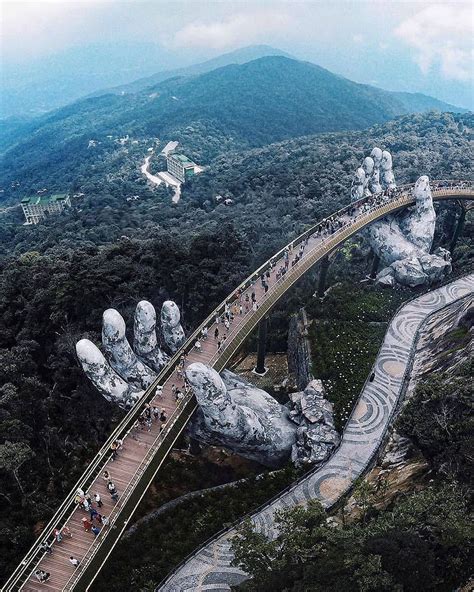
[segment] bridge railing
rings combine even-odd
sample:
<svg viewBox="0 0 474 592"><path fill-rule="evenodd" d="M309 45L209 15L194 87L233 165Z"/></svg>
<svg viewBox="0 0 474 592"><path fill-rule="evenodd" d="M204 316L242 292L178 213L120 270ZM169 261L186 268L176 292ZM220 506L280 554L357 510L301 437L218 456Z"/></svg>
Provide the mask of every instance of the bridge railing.
<svg viewBox="0 0 474 592"><path fill-rule="evenodd" d="M250 275L223 301L217 306L186 340L180 349L175 353L162 371L121 421L98 452L79 479L21 562L4 585L4 591L19 590L45 553L41 550L42 543L54 544L53 530L57 527L62 528L73 513L76 507L75 500L78 488L87 491L111 457L110 445L117 439L126 437L135 424L145 405L151 401L157 393L157 387L161 386L173 373L183 354L187 354L194 346L203 329L212 325L216 316L224 314L227 305L235 301L239 292L243 292L251 286L277 261L281 259L285 251L299 245L313 234L321 232L324 227L354 211L363 205L380 202L376 207L365 212L378 212L379 217L382 210L392 211L394 203L399 203L401 208L414 200L408 192L415 184L400 185L388 196L382 193L364 197L347 205L309 228L275 254ZM326 254L338 246L342 233L352 229L352 235L359 230L356 220L337 229L331 234L326 236ZM467 189L472 191L474 183L470 181L435 180L430 184L436 192L457 189ZM278 288L284 291L300 277L293 268L285 276ZM223 349L219 358L219 370L223 367L235 350L234 342ZM254 317L262 318L272 303L269 292L266 307L261 306ZM251 329L239 336L237 347L254 327L254 323ZM299 269L309 263L308 257L303 259ZM275 297L275 301L280 297L272 290L271 296Z"/></svg>

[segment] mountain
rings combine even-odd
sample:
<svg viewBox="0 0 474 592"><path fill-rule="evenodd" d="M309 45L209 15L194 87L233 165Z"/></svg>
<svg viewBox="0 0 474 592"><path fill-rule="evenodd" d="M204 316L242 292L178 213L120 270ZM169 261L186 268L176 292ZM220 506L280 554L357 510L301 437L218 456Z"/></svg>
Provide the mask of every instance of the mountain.
<svg viewBox="0 0 474 592"><path fill-rule="evenodd" d="M201 75L172 78L138 93L121 95L110 94L79 101L8 131L8 141L4 143L3 171L0 180L3 187L13 181L22 180L21 190L52 185L57 189L63 189L81 174L87 176L92 166L97 171L98 161L112 168L118 147L111 138L131 136L136 142L177 139L189 154L205 163L218 154L231 149L264 145L272 142L314 133L361 129L411 112L428 111L431 107L451 111L461 111L455 107L429 98L390 92L350 81L316 65L280 56L269 56L239 65L232 64ZM128 152L122 159L131 158L132 154ZM144 153L146 145L139 149Z"/></svg>
<svg viewBox="0 0 474 592"><path fill-rule="evenodd" d="M38 59L31 63L11 66L4 65L2 73L2 100L0 106L0 119L13 116L36 116L60 107L78 99L111 93L136 92L171 77L200 74L233 63L239 64L269 55L288 55L281 51L265 45L245 47L204 62L186 67L179 67L191 60L177 57L173 52L151 43L110 43L106 44L72 47L60 53Z"/></svg>
<svg viewBox="0 0 474 592"><path fill-rule="evenodd" d="M265 45L257 45L241 48L206 61L186 67L158 72L150 76L140 78L130 83L106 89L100 90L90 94L89 97L98 96L111 93L116 94L135 93L145 89L156 85L161 82L171 78L186 76L193 76L209 72L216 69L232 64L243 64L267 56L279 56L292 57L284 51Z"/></svg>
<svg viewBox="0 0 474 592"><path fill-rule="evenodd" d="M279 56L262 58L240 65L231 65L191 79L169 80L148 90L159 93L160 117L165 116L172 126L187 124L196 117L217 121L254 146L311 133L361 128L412 112L422 112L434 108L445 111L458 111L457 107L426 97L425 101L410 98L406 93L394 93L350 81L314 64ZM143 110L150 124L159 126L162 133L170 127L154 118L153 107Z"/></svg>

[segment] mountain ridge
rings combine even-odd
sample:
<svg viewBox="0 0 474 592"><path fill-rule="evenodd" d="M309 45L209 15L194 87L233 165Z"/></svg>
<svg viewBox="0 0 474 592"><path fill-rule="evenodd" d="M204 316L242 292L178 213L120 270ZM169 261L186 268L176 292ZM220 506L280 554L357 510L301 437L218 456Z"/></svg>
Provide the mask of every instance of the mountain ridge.
<svg viewBox="0 0 474 592"><path fill-rule="evenodd" d="M270 46L262 44L243 47L199 63L176 69L159 71L152 75L139 78L129 83L103 89L94 92L89 94L83 98L90 98L100 96L106 94L124 94L133 93L150 88L161 82L175 77L188 76L203 74L218 68L233 64L242 64L266 56L277 56L293 57L286 52Z"/></svg>

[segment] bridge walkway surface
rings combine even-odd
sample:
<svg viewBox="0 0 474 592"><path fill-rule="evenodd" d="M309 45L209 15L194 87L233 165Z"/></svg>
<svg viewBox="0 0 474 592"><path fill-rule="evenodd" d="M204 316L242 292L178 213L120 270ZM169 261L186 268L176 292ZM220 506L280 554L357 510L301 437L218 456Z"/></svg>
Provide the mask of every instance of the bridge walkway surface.
<svg viewBox="0 0 474 592"><path fill-rule="evenodd" d="M229 295L190 336L138 402L116 428L15 571L6 583L3 590L50 591L87 589L110 554L151 482L189 420L196 407L194 396L190 392L178 404L172 392L172 383L183 390L183 383L176 371L184 355L186 364L201 362L211 365L218 371L223 369L258 323L295 282L316 263L364 227L388 214L414 204L411 185L400 187L389 196L380 194L364 198L347 206L327 219L310 228L266 262ZM84 530L81 519L89 515L75 504L75 493L78 487L92 494L100 493L104 504L99 512L109 518L109 523L97 536ZM458 199L474 200L473 183L461 181L434 181L433 200ZM165 409L168 419L164 425L155 421L149 431L138 428L137 420L147 403ZM111 502L102 474L105 469L109 471L119 493L118 503ZM65 537L59 543L53 539L52 532L56 528L70 528L71 537ZM228 306L235 315L228 332L220 319ZM116 459L112 461L110 444L119 438L124 442ZM254 291L258 308L245 311L246 294L250 297ZM201 341L202 347L200 352L194 347L203 327L208 327L208 338ZM51 574L47 582L39 582L34 575L38 569ZM289 258L288 271L277 279L277 270L285 266L285 252ZM214 334L216 326L219 330L219 341L226 335L219 352ZM269 275L267 292L259 279L268 271ZM45 554L40 546L45 541L51 546L52 554ZM297 264L291 264L302 245L304 250ZM71 555L81 563L75 568L69 561ZM371 406L377 399L375 392L366 403ZM354 466L360 462L357 456L352 461ZM240 303L244 308L243 314L239 312Z"/></svg>

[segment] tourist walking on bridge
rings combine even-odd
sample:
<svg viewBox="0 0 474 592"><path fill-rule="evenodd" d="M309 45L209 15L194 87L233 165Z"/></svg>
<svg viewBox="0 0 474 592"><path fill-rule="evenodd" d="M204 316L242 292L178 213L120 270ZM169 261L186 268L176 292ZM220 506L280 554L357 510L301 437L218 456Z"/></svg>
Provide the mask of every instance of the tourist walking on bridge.
<svg viewBox="0 0 474 592"><path fill-rule="evenodd" d="M48 581L50 578L50 573L40 569L39 569L35 571L35 577L38 581L42 583Z"/></svg>
<svg viewBox="0 0 474 592"><path fill-rule="evenodd" d="M61 531L59 527L56 527L54 530L53 535L54 533L54 537L57 543L59 543L62 541L63 537L61 533Z"/></svg>
<svg viewBox="0 0 474 592"><path fill-rule="evenodd" d="M110 446L110 451L111 449L112 455L111 460L114 461L117 455L117 452L118 446L115 440Z"/></svg>
<svg viewBox="0 0 474 592"><path fill-rule="evenodd" d="M40 550L46 554L52 554L52 550L51 548L45 540L40 546Z"/></svg>

